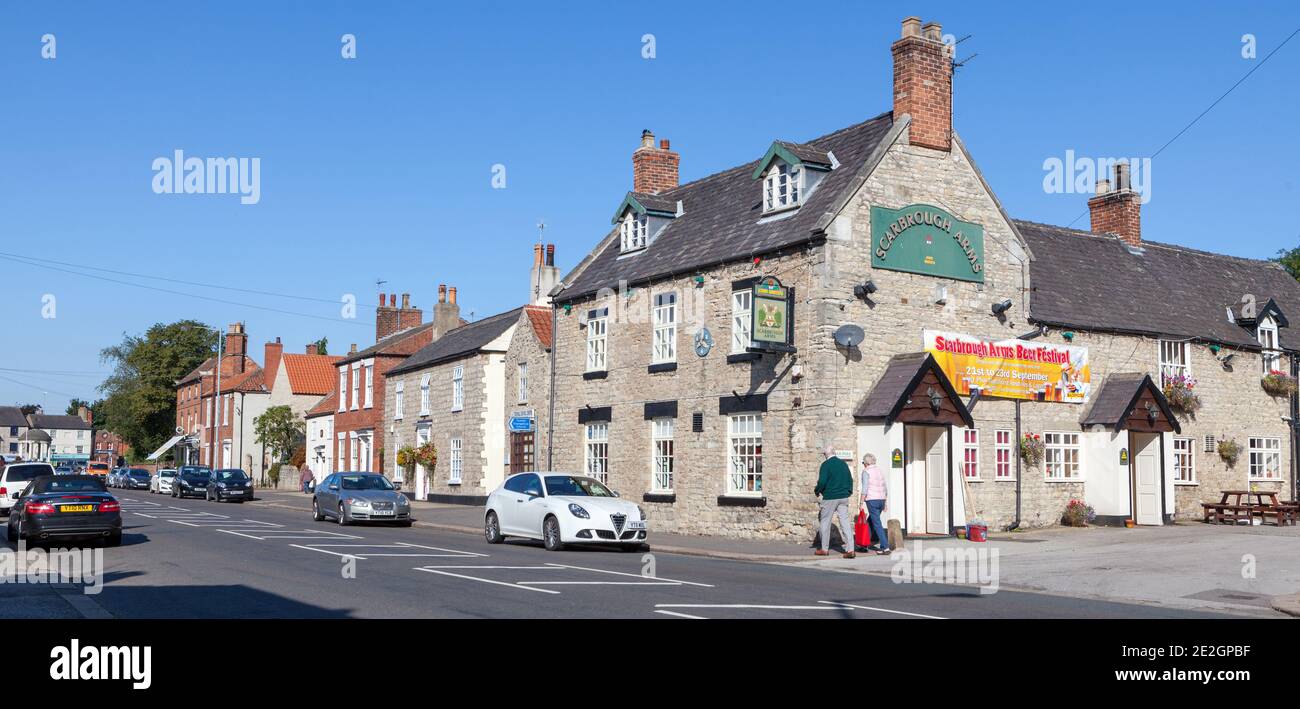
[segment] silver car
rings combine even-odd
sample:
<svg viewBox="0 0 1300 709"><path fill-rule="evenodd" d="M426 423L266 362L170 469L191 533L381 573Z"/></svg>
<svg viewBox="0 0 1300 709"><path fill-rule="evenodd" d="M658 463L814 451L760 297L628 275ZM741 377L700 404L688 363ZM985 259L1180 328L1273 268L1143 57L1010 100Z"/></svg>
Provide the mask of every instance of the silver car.
<svg viewBox="0 0 1300 709"><path fill-rule="evenodd" d="M395 522L401 526L411 526L412 520L409 500L382 474L366 472L332 473L316 486L312 497L313 517L317 522L333 517L341 526L363 521Z"/></svg>

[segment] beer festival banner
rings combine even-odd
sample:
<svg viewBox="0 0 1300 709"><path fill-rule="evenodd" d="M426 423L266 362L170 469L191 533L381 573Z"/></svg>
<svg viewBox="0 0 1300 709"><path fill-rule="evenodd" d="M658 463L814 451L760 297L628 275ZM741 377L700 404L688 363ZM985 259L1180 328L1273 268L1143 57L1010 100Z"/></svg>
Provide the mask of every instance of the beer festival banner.
<svg viewBox="0 0 1300 709"><path fill-rule="evenodd" d="M1090 394L1091 374L1087 348L1013 339L993 341L958 333L924 330L925 351L931 353L960 396L969 395L973 389L980 389L983 396L1071 403L1087 403Z"/></svg>

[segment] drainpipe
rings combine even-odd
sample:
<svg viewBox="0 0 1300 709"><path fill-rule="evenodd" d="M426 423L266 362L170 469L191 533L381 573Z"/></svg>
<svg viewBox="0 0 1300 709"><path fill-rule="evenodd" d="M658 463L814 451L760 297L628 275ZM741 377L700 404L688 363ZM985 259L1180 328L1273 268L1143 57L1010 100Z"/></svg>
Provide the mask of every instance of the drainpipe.
<svg viewBox="0 0 1300 709"><path fill-rule="evenodd" d="M1290 410L1291 448L1290 452L1292 480L1292 500L1300 499L1300 481L1297 481L1298 462L1297 453L1297 443L1300 443L1300 395L1293 393L1290 397ZM1293 378L1300 376L1300 359L1293 353L1291 359L1291 374Z"/></svg>
<svg viewBox="0 0 1300 709"><path fill-rule="evenodd" d="M1014 522L1006 528L1008 532L1019 528L1021 521L1022 497L1022 484L1021 457L1018 449L1022 438L1021 423L1021 400L1014 401L1015 411L1015 470L1016 474L1015 489L1015 502L1016 510Z"/></svg>
<svg viewBox="0 0 1300 709"><path fill-rule="evenodd" d="M556 370L556 359L559 340L558 329L557 305L552 301L551 306L552 311L551 336L552 340L550 358L550 388L548 400L547 466L547 470L554 470L553 463L553 437L555 414L555 392Z"/></svg>

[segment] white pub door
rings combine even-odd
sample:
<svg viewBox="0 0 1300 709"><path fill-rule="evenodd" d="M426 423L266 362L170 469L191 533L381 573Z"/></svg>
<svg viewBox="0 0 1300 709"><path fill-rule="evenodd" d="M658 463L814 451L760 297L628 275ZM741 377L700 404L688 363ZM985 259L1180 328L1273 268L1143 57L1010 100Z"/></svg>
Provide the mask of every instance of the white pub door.
<svg viewBox="0 0 1300 709"><path fill-rule="evenodd" d="M1135 523L1141 525L1162 525L1159 434L1150 434L1134 433L1131 439L1136 451L1133 456L1134 466L1134 513Z"/></svg>
<svg viewBox="0 0 1300 709"><path fill-rule="evenodd" d="M918 494L921 504L919 512L924 517L914 526L928 534L946 535L950 532L948 514L947 485L948 464L947 457L947 427L917 425L908 427L908 475L920 485L910 485L910 494Z"/></svg>

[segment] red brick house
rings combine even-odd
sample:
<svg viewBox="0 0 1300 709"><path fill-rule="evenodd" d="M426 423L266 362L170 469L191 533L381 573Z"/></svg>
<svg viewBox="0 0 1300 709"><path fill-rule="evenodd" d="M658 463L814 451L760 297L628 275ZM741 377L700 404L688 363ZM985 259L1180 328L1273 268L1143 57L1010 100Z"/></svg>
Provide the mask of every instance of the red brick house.
<svg viewBox="0 0 1300 709"><path fill-rule="evenodd" d="M213 393L216 383L216 356L209 358L176 383L176 426L187 438L188 450L177 455L178 462L190 462L210 465L214 457L212 442L214 436L211 426L213 407ZM258 363L247 356L247 337L242 323L231 323L228 329L221 359L223 392L232 392L239 383L247 381L246 373L259 369ZM219 436L215 440L225 440Z"/></svg>

